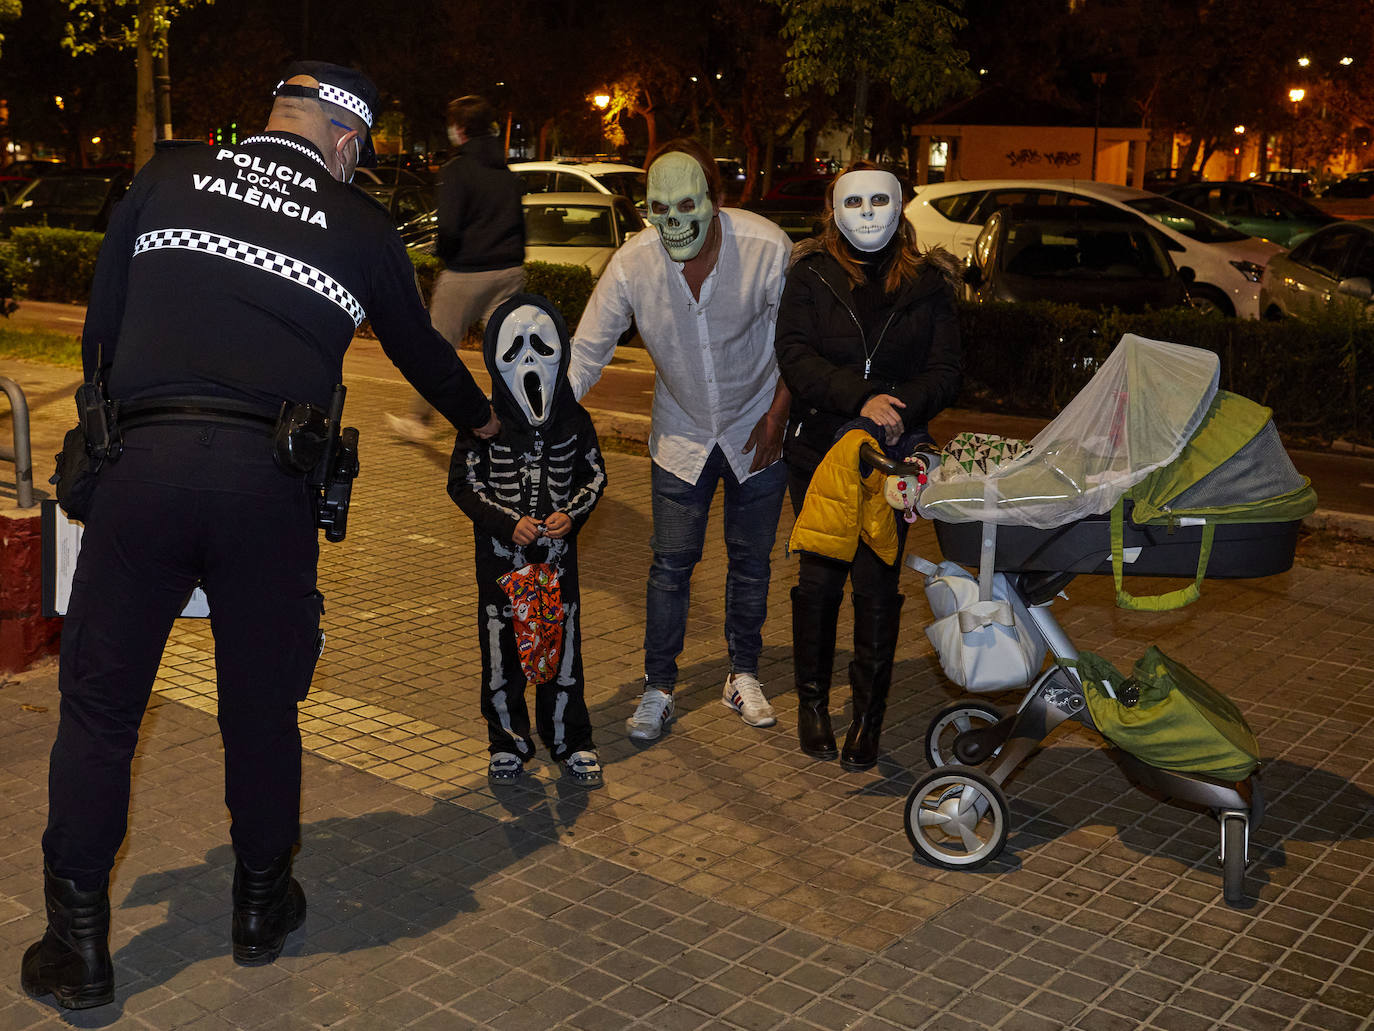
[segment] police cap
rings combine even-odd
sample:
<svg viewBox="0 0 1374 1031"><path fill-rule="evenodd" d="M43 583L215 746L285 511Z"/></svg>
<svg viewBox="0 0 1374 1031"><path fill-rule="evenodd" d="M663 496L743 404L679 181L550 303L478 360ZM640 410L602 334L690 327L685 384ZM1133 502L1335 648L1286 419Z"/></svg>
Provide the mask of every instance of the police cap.
<svg viewBox="0 0 1374 1031"><path fill-rule="evenodd" d="M367 126L358 164L365 167L376 166L376 157L370 133L379 101L378 91L374 83L361 71L326 62L314 61L296 61L286 68L274 92L274 96L296 96L319 100L347 109L359 117ZM309 76L320 84L316 87L288 84L288 80L299 76Z"/></svg>

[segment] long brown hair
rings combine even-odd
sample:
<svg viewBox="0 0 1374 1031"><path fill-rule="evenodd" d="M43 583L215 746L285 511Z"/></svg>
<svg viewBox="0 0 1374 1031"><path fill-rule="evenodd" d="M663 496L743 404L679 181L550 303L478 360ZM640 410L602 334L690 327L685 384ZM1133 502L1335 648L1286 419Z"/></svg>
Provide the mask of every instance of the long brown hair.
<svg viewBox="0 0 1374 1031"><path fill-rule="evenodd" d="M861 284L865 278L862 266L854 257L836 223L834 213L834 189L839 177L849 172L867 170L882 170L874 163L859 159L845 168L828 185L826 193L826 210L821 232L815 240L804 241L798 248L797 256L817 250L824 250L843 268L853 287ZM884 283L885 292L890 294L919 278L928 263L918 250L915 229L903 213L905 205L911 198L908 186L899 175L898 180L901 190L898 235L899 246L890 263Z"/></svg>

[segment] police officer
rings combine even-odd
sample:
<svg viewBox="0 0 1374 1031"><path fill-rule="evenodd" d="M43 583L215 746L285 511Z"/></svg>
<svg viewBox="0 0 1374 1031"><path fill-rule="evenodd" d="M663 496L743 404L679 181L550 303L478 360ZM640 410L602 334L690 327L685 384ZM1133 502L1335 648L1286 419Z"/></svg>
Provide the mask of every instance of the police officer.
<svg viewBox="0 0 1374 1031"><path fill-rule="evenodd" d="M22 959L22 987L72 1009L111 1002L108 875L126 831L131 765L141 720L173 620L198 582L208 597L216 650L218 717L225 751L226 795L236 860L231 937L235 961L248 965L273 961L305 916L305 896L290 872L299 833L301 754L296 705L306 696L318 652L322 598L316 589L317 546L315 492L275 439L272 418L286 403L327 409L353 332L368 318L392 362L451 423L490 438L500 426L482 392L450 346L431 326L402 243L383 209L349 184L357 165L369 159L377 89L363 73L322 62L299 62L286 69L265 131L237 144L162 148L139 174L115 214L100 252L82 340L86 378L103 375L110 397L126 410L155 413L124 428L122 455L102 467L86 524L61 642L59 727L50 762L49 819L43 842L47 930Z"/></svg>

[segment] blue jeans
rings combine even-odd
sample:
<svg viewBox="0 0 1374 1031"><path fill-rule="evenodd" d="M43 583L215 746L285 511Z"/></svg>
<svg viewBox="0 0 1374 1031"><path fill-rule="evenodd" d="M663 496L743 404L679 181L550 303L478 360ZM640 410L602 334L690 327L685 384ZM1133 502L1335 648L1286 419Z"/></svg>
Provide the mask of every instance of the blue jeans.
<svg viewBox="0 0 1374 1031"><path fill-rule="evenodd" d="M732 672L757 673L770 579L770 558L787 483L787 464L779 461L740 484L718 446L712 451L696 484L683 481L654 463L652 469L653 559L648 579L645 644L646 684L668 690L677 682L677 658L683 650L693 569L701 558L711 504L718 485L724 483L725 538L728 562L725 595L724 629Z"/></svg>

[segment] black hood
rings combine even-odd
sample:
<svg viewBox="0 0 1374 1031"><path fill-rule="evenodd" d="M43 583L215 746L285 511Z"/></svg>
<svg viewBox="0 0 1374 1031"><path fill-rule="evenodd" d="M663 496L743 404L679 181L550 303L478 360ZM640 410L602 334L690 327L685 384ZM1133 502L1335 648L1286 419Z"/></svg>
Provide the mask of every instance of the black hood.
<svg viewBox="0 0 1374 1031"><path fill-rule="evenodd" d="M484 360L492 382L491 391L492 403L503 426L529 431L534 429L506 383L497 365L497 346L502 325L513 312L523 306L533 306L548 314L556 329L560 346L559 366L548 406L548 415L538 429L546 430L566 415L575 403L567 375L570 362L570 337L564 320L557 308L546 297L527 293L517 293L496 308L486 325L483 348Z"/></svg>

